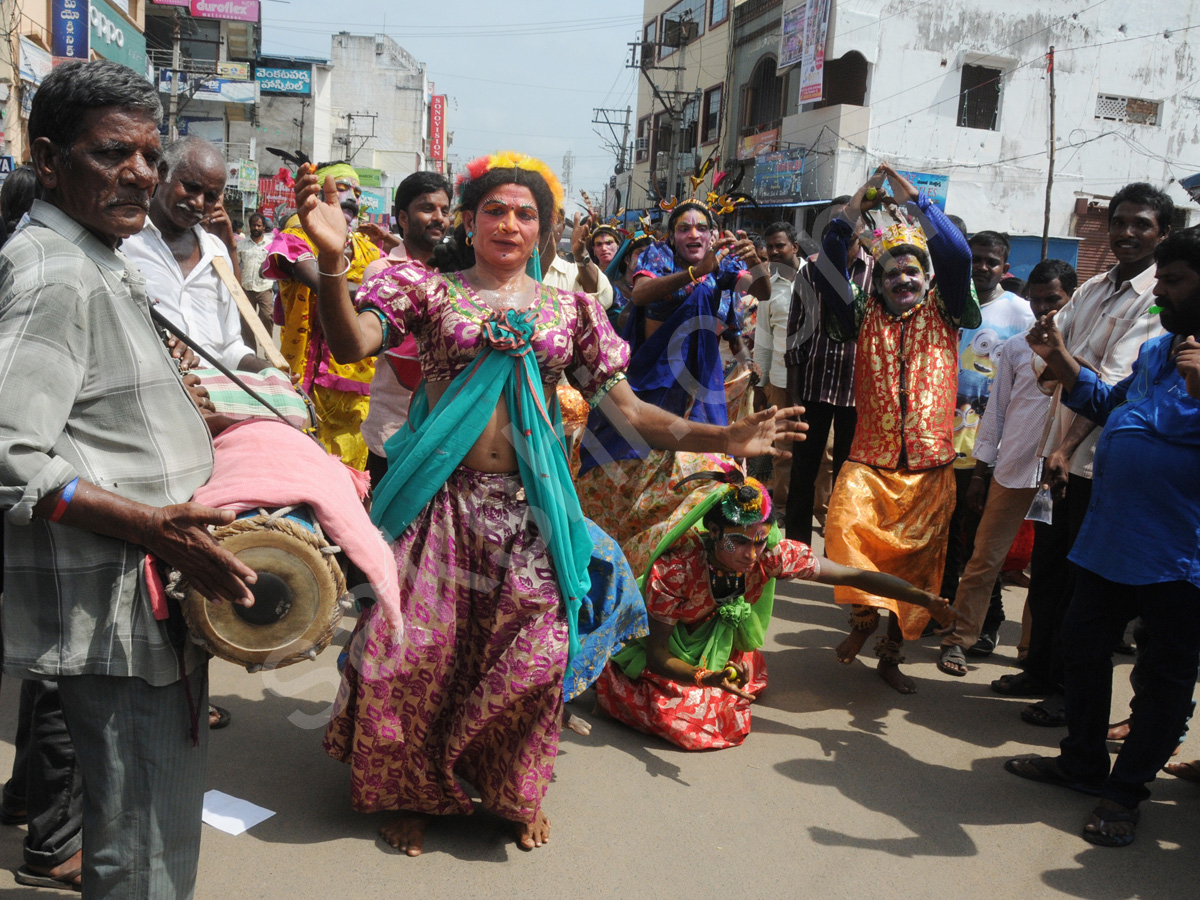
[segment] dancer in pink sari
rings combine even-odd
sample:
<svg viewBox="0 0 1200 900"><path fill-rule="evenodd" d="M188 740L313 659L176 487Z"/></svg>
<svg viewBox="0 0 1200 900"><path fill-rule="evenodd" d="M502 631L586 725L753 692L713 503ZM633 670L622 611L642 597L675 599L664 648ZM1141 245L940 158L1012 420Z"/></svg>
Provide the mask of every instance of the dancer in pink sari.
<svg viewBox="0 0 1200 900"><path fill-rule="evenodd" d="M746 455L769 453L775 436L803 431L795 409L766 411L729 427L689 423L638 401L622 377L628 352L597 303L585 295L545 288L525 268L554 221L557 181L541 162L506 153L468 165L469 180L460 185L459 243L465 268L457 274L430 274L399 264L364 284L356 313L347 291L341 250L345 231L333 183L320 184L308 168L297 181L297 201L306 232L319 248L321 323L335 357L347 361L369 356L415 334L425 383L415 398L407 427L386 443L390 467L374 498L373 519L392 537L400 578L404 637L401 641L375 608L360 621L326 741L327 752L352 764L352 802L360 811L398 810L380 833L390 844L413 856L420 854L430 816L471 812L472 804L458 778L475 788L483 806L514 822L520 847L531 850L549 838L549 824L541 805L552 774L562 713L563 677L569 654L577 648L577 613L587 585L591 545L569 475L554 389L563 374L591 403L628 422L651 446Z"/></svg>

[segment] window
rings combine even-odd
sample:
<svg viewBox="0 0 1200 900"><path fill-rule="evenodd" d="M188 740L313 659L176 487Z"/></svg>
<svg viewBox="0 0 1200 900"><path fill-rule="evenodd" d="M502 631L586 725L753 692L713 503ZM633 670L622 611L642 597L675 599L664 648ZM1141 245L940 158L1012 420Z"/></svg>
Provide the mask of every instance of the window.
<svg viewBox="0 0 1200 900"><path fill-rule="evenodd" d="M723 85L718 85L705 91L703 97L701 129L701 144L707 144L716 141L720 133L722 99L723 101Z"/></svg>
<svg viewBox="0 0 1200 900"><path fill-rule="evenodd" d="M753 134L777 124L782 117L785 95L785 79L777 75L775 58L767 55L756 65L750 79L743 87L742 132L745 135Z"/></svg>
<svg viewBox="0 0 1200 900"><path fill-rule="evenodd" d="M822 100L817 102L813 108L822 108L838 105L865 106L868 72L868 64L864 56L856 51L852 51L837 59L825 59L823 77L824 96Z"/></svg>
<svg viewBox="0 0 1200 900"><path fill-rule="evenodd" d="M655 44L657 39L657 19L653 19L645 24L643 32L643 41L640 62L642 67L646 68L650 66L656 61L657 55Z"/></svg>
<svg viewBox="0 0 1200 900"><path fill-rule="evenodd" d="M712 4L710 18L710 28L723 23L727 20L729 12L729 0L712 0Z"/></svg>
<svg viewBox="0 0 1200 900"><path fill-rule="evenodd" d="M996 131L998 127L999 112L1002 82L1002 73L999 69L976 65L964 65L962 69L957 122L958 126Z"/></svg>
<svg viewBox="0 0 1200 900"><path fill-rule="evenodd" d="M658 154L668 152L670 148L670 121L669 114L664 111L653 115L653 130L651 135L650 150L651 155L650 166L652 171L658 167Z"/></svg>
<svg viewBox="0 0 1200 900"><path fill-rule="evenodd" d="M1112 121L1146 125L1159 125L1161 120L1161 103L1152 100L1105 95L1097 95L1095 118Z"/></svg>
<svg viewBox="0 0 1200 900"><path fill-rule="evenodd" d="M660 59L664 59L673 54L680 47L684 46L703 35L706 22L707 0L681 0L663 14Z"/></svg>

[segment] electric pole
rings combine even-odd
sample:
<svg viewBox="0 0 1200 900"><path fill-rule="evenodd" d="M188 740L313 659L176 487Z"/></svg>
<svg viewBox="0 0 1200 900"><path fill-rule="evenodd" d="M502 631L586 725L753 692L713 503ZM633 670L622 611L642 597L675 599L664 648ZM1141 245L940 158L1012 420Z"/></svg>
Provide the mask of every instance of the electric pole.
<svg viewBox="0 0 1200 900"><path fill-rule="evenodd" d="M1048 255L1048 246L1052 191L1054 176L1056 142L1055 111L1056 100L1054 74L1054 48L1051 44L1047 56L1047 66L1049 85L1049 159L1041 250L1041 259L1045 260Z"/></svg>
<svg viewBox="0 0 1200 900"><path fill-rule="evenodd" d="M628 144L632 109L628 105L624 110L600 108L595 108L592 123L607 126L611 135L611 140L599 131L594 129L605 145L616 156L616 175L626 171L628 160ZM624 117L623 127L615 118L623 113ZM621 137L617 138L617 129L620 125L623 129Z"/></svg>

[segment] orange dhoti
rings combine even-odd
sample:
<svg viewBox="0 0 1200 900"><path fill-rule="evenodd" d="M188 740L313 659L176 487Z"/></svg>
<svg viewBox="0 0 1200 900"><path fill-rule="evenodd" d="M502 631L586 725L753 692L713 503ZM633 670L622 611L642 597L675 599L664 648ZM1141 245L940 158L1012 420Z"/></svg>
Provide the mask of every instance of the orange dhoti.
<svg viewBox="0 0 1200 900"><path fill-rule="evenodd" d="M841 468L829 504L826 525L825 556L833 562L861 569L882 572L905 579L917 587L938 594L942 580L949 528L955 502L955 480L952 465L921 471L887 470L849 461ZM898 619L905 640L919 638L931 616L924 608L873 595L854 588L835 586L835 602L890 610Z"/></svg>

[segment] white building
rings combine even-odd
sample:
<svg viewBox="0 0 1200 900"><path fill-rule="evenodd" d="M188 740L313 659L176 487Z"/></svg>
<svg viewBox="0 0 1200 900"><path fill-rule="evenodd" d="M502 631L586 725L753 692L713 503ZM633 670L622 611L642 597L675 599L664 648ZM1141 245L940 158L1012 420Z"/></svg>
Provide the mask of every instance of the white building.
<svg viewBox="0 0 1200 900"><path fill-rule="evenodd" d="M341 32L332 36L332 106L336 126L333 137L333 157L351 160L355 165L383 170L396 182L411 172L425 168L426 157L428 85L425 66L386 35L357 35Z"/></svg>
<svg viewBox="0 0 1200 900"><path fill-rule="evenodd" d="M1055 173L1048 234L1065 239L1052 254L1070 257L1078 241L1082 273L1105 264L1107 199L1126 182L1146 180L1165 189L1181 208L1176 224L1194 224L1200 213L1178 181L1200 171L1200 89L1198 63L1199 0L1168 4L1149 0L1057 5L1031 0L946 0L916 5L910 0L823 0L830 7L824 48L824 100L799 104L795 66L771 77L781 52L779 23L804 0L746 0L734 4L721 134L722 163L734 166L738 148L762 134L761 150L795 150L805 158L800 202L811 203L854 192L880 160L943 182L946 211L963 217L971 230L996 229L1015 235L1015 254L1026 254L1042 235L1050 140L1048 51L1055 46ZM661 27L681 5L703 6L704 0L672 5L646 0L646 27ZM639 121L654 120L658 103L644 91L639 97ZM637 206L637 182L650 183L635 172L628 201ZM708 19L722 0L707 0ZM749 165L743 189L750 189L753 170Z"/></svg>

